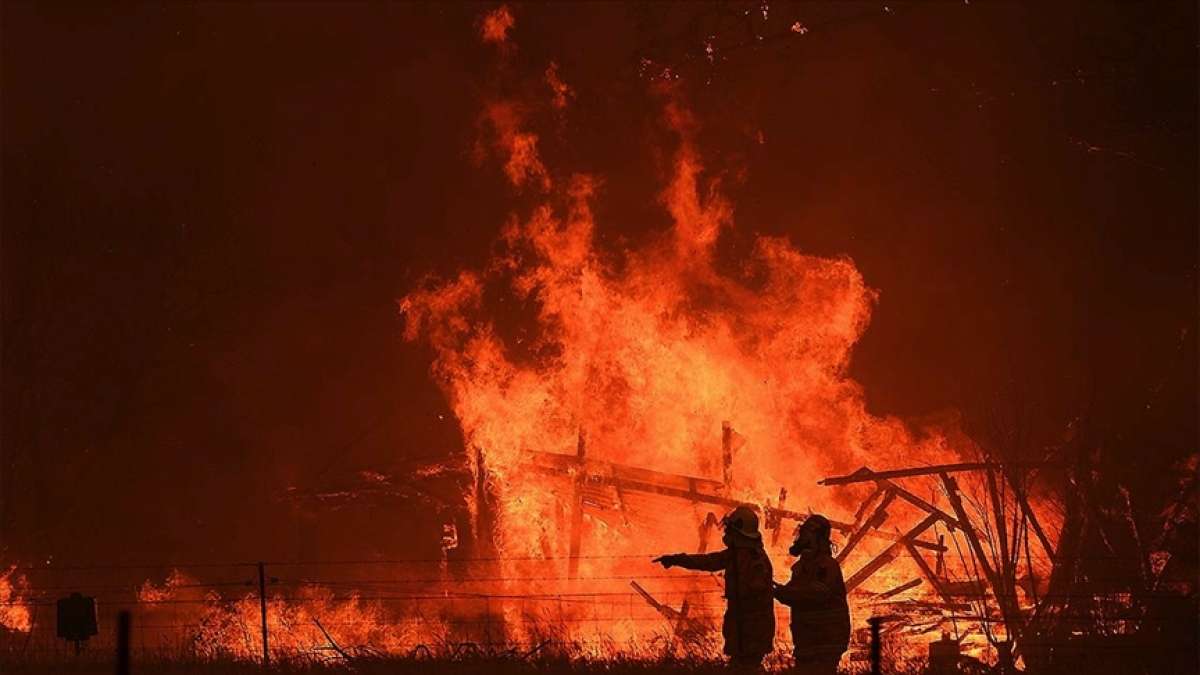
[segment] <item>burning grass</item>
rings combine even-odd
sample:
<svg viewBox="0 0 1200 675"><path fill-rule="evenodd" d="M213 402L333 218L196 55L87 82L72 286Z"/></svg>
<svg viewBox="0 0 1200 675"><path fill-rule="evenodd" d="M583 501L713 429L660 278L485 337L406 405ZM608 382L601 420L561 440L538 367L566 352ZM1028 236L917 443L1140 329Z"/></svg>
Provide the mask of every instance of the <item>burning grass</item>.
<svg viewBox="0 0 1200 675"><path fill-rule="evenodd" d="M436 671L441 675L473 675L479 673L502 675L548 675L556 673L575 675L653 675L675 673L705 675L728 674L731 668L723 661L686 659L666 655L654 660L612 658L598 659L571 659L559 656L525 657L502 654L481 654L429 656L418 654L404 657L359 657L352 660L338 659L317 660L306 658L275 662L265 671L259 663L225 659L190 659L154 657L133 660L133 672L167 675L236 675L269 672L284 675L320 675L352 672L358 675L404 675ZM0 659L0 671L11 674L48 675L58 673L84 675L112 674L114 665L110 658L94 658L87 655L71 662ZM888 668L886 672L898 675L922 672L921 668L915 665L904 669ZM867 672L866 663L861 663L840 671L847 675ZM768 670L783 670L787 664L781 661L768 665Z"/></svg>

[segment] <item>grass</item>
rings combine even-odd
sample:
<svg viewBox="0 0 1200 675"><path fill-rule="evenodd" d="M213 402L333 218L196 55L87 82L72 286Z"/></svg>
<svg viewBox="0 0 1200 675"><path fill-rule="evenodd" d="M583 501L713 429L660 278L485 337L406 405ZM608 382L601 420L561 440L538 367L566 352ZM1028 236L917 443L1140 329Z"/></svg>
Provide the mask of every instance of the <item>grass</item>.
<svg viewBox="0 0 1200 675"><path fill-rule="evenodd" d="M272 664L269 672L281 675L335 675L341 673L353 673L357 675L409 675L437 673L435 675L549 675L555 673L568 673L572 675L646 675L666 673L729 674L730 668L722 662L673 660L645 661L624 660L586 661L553 658L533 659L483 657L455 659L390 658L357 658L349 662L343 659L317 662L310 659ZM264 672L259 664L241 661L183 661L172 659L133 663L132 674L191 675L250 675ZM73 662L44 662L6 663L0 659L0 671L10 675L25 673L32 675L69 674L84 675L101 674L110 675L115 672L113 662L104 658Z"/></svg>

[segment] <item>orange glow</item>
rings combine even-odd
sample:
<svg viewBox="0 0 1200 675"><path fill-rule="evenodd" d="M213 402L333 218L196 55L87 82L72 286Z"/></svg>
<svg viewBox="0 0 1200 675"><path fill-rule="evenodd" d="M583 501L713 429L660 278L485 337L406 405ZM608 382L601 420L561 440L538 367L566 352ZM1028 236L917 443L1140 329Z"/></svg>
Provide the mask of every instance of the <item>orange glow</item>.
<svg viewBox="0 0 1200 675"><path fill-rule="evenodd" d="M557 63L551 62L545 72L545 80L552 93L551 104L554 108L561 110L567 106L569 100L574 96L574 92L572 88L562 80Z"/></svg>
<svg viewBox="0 0 1200 675"><path fill-rule="evenodd" d="M507 5L502 5L485 15L481 23L480 32L482 38L486 43L503 44L508 41L508 33L515 24L515 19Z"/></svg>
<svg viewBox="0 0 1200 675"><path fill-rule="evenodd" d="M669 217L671 225L635 246L613 247L602 235L614 225L597 221L594 206L605 198L603 177L549 168L531 121L548 107L560 121L575 94L552 61L536 84L548 101L486 100L478 119L477 157L495 159L512 189L526 198L522 212L496 216L501 229L488 264L414 289L399 300L405 339L432 347L431 370L462 430L466 460L477 479L463 496L473 523L474 567L453 568L443 559L433 580L403 569L362 584L379 595L364 595L349 581L289 580L287 590L268 590L267 621L273 653L314 655L335 649L412 653L416 646L465 642L535 647L552 641L562 654L593 657L681 655L706 658L720 654L721 580L715 576L663 570L649 563L656 554L719 548L720 532L703 529L735 502L753 504L765 515L785 498L790 520L762 522L777 581L787 579L792 528L803 513L819 512L838 522L862 525L869 487L826 488L817 480L858 470L941 464L974 459L979 452L952 415L918 424L868 412L862 386L848 375L851 357L881 297L849 258L806 255L786 237L759 235L739 265L716 263L738 218L719 177L707 167L697 140L701 123L683 102L670 71L651 77L662 103L661 129L669 165L648 192ZM138 590L139 611L185 619L196 655L254 660L262 654L258 592L240 587L224 596L175 569L162 584L146 581ZM880 594L904 586L895 599L930 602L920 610L940 617L939 597L907 551L889 541L927 515L898 499L880 528L860 542L842 566L847 579L879 554L894 549L895 557L854 590L850 600L856 628L874 613L887 613ZM28 632L31 612L19 600L23 579L0 573L0 625ZM969 579L973 560L953 553L962 543L943 527L920 538L927 551L942 533L948 546L939 568L958 581ZM508 48L515 18L503 4L481 20L481 40ZM672 624L629 590L637 580L673 612L689 607L689 624ZM986 485L966 474L958 479L973 516L986 515ZM958 618L969 654L986 651L981 624ZM621 487L629 475L644 476L641 485L675 481L676 494ZM911 489L941 509L950 509L934 481ZM929 642L929 635L915 634L910 644L898 639L898 654L916 655ZM786 610L779 608L777 649L789 647ZM1044 582L1050 561L1031 562ZM1053 515L1039 513L1053 540ZM691 499L703 484L711 501ZM1017 583L1023 605L1031 592Z"/></svg>
<svg viewBox="0 0 1200 675"><path fill-rule="evenodd" d="M149 580L144 582L138 591L138 601L145 603L161 602L171 599L175 594L176 590L183 586L196 583L195 580L189 578L178 570L173 570L162 585L157 585Z"/></svg>
<svg viewBox="0 0 1200 675"><path fill-rule="evenodd" d="M0 573L0 627L19 632L29 632L32 627L32 620L30 608L27 604L23 602L23 597L28 585L23 577L16 573L15 566Z"/></svg>
<svg viewBox="0 0 1200 675"><path fill-rule="evenodd" d="M738 273L720 272L713 261L723 232L735 226L734 209L693 144L699 121L666 89L663 121L674 138L672 170L664 177L659 199L672 220L671 229L642 247L612 252L597 245L593 203L604 193L601 179L579 173L556 181L533 152L538 137L526 128L513 102L487 103L485 114L498 131L501 162L512 185L519 190L535 177L549 194L526 214L510 216L491 265L414 291L401 300L406 339L427 341L437 354L431 371L445 392L498 509L491 537L506 579L529 576L536 558L555 564L560 578L553 582L515 581L499 586L506 592L530 594L615 587L586 579L627 579L650 573L646 560L653 552L695 549L706 513L724 509L657 495L618 494L610 485L589 487L583 511L577 581L567 581L571 534L572 470L557 476L531 470L537 452L572 458L582 440L593 473L616 465L716 481L722 481L722 422L730 421L734 436L730 498L768 507L785 488L789 509L818 511L851 523L863 490L818 488L816 480L869 465L878 467L956 462L975 447L950 420L917 428L867 411L861 386L846 375L854 345L866 328L877 297L850 259L807 256L784 238L760 236ZM920 574L912 560L902 556L876 574L869 585L882 592ZM662 627L612 621L602 634L616 641L635 641ZM513 340L505 307L535 307L535 319ZM845 574L886 548L886 541L861 542ZM790 524L771 549L780 579L785 577ZM673 588L698 593L712 590L709 581L695 579ZM504 288L504 305L491 304L484 289ZM891 509L902 527L907 510L900 503ZM857 617L869 616L871 608L859 602ZM479 494L467 499L478 513Z"/></svg>
<svg viewBox="0 0 1200 675"><path fill-rule="evenodd" d="M723 233L735 227L735 210L695 143L700 124L669 81L655 77L673 160L657 194L672 226L641 246L615 250L599 245L592 205L603 196L603 179L581 173L552 176L536 152L538 139L517 101L487 101L484 114L497 134L496 150L511 185L519 191L533 181L546 193L539 203L507 218L493 260L484 268L415 290L400 301L407 340L423 340L436 351L432 370L461 426L474 467L487 494L468 494L482 546L495 546L504 594L554 594L613 590L653 571L647 560L653 553L718 546L719 532L703 543L700 526L719 505L619 489L621 472L649 470L719 487L724 497L770 508L786 489L788 510L820 512L850 523L868 488L819 488L816 480L870 466L877 469L958 462L979 455L952 415L917 425L867 412L862 386L847 376L849 360L879 298L850 259L808 256L783 237L759 236L739 270L715 265ZM922 572L908 555L899 555L869 578L851 597L856 625L876 611L873 596L919 578ZM899 501L890 507L885 537L863 539L843 565L846 578L889 547L886 534L907 529L927 514ZM642 644L665 625L613 620L601 626L563 628L576 641L598 636L625 645ZM711 580L696 576L666 582L714 617L720 608ZM777 578L786 578L792 521L770 533ZM986 500L986 486L965 474L958 483L972 508ZM967 558L947 552L942 563L953 578L970 578ZM564 104L555 64L546 70L554 110ZM731 476L725 485L723 422L731 425ZM939 600L927 582L898 599ZM916 489L941 508L950 509L931 481ZM977 624L963 648L978 654L986 646ZM515 328L512 307L531 307L532 315ZM528 624L515 621L508 636L519 639ZM1050 562L1042 557L1035 565L1044 580ZM550 564L555 577L530 579ZM572 562L572 536L577 532L579 557ZM566 615L587 616L587 606ZM490 509L486 528L479 512Z"/></svg>
<svg viewBox="0 0 1200 675"><path fill-rule="evenodd" d="M445 633L444 624L437 618L411 615L401 618L387 611L379 604L364 600L358 592L339 595L326 588L306 586L286 593L270 592L267 605L267 618L272 653L281 656L302 654L312 656L334 651L331 641L350 654L366 648L397 653L412 647L421 640ZM259 598L253 590L232 598L224 597L175 569L161 586L147 581L137 595L148 624L155 622L155 614L163 614L163 619L182 620L194 627L191 642L195 655L204 658L229 658L256 661L261 655Z"/></svg>
<svg viewBox="0 0 1200 675"><path fill-rule="evenodd" d="M492 135L492 141L496 151L506 158L504 164L504 171L511 184L519 188L529 185L539 188L544 191L549 189L551 184L550 177L539 156L537 144L539 139L535 134L522 130L522 111L519 106L508 102L500 102L487 105L482 116L482 120Z"/></svg>

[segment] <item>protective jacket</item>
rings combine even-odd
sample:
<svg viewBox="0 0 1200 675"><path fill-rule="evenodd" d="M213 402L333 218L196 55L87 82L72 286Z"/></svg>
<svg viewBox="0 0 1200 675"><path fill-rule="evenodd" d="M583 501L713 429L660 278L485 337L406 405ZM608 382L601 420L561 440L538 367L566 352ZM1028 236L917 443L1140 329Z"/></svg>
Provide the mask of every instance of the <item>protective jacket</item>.
<svg viewBox="0 0 1200 675"><path fill-rule="evenodd" d="M760 542L753 542L706 554L682 554L675 559L675 564L685 568L704 571L723 571L725 576L725 595L727 602L722 629L725 644L724 651L726 655L738 658L760 658L772 651L775 626L772 590L773 582L771 563Z"/></svg>
<svg viewBox="0 0 1200 675"><path fill-rule="evenodd" d="M792 609L790 627L797 661L839 656L847 649L851 627L845 587L840 568L836 560L829 553L809 553L800 557L793 565L791 578L788 583L775 589L775 598Z"/></svg>

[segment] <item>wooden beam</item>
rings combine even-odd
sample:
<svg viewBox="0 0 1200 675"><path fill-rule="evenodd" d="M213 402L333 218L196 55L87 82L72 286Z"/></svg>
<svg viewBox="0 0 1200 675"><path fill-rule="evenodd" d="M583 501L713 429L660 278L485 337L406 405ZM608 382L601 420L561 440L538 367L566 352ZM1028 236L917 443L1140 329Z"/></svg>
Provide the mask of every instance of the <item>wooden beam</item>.
<svg viewBox="0 0 1200 675"><path fill-rule="evenodd" d="M913 579L908 582L880 594L874 597L880 600L889 598L920 585L923 580L919 577Z"/></svg>
<svg viewBox="0 0 1200 675"><path fill-rule="evenodd" d="M624 492L620 485L616 485L615 490L617 499L617 503L621 516L623 525L627 527L630 525L628 517L628 512Z"/></svg>
<svg viewBox="0 0 1200 675"><path fill-rule="evenodd" d="M1018 503L1033 529L1046 555L1052 560L1055 555L1054 548L1051 544L1029 502L1024 489L1010 471L1004 471L1005 476L1015 495Z"/></svg>
<svg viewBox="0 0 1200 675"><path fill-rule="evenodd" d="M770 510L776 512L778 516L802 522L807 519L808 514L782 509L775 509L692 490L679 489L638 481L622 480L611 475L597 474L589 474L585 472L585 479L588 483L619 487L626 492L640 492L682 499L696 503L717 505L730 509L740 506L747 506L759 512ZM914 540L913 545L919 548L936 551L947 551L946 546L919 540ZM549 475L564 476L561 470L538 465L527 465L528 469ZM832 529L844 532L852 532L855 528L852 523L830 520ZM868 531L865 536L896 541L900 535L877 531Z"/></svg>
<svg viewBox="0 0 1200 675"><path fill-rule="evenodd" d="M914 560L925 579L928 580L943 601L949 603L951 599L944 589L940 579L934 571L930 567L918 550L913 546L911 542L905 542L905 546L909 554Z"/></svg>
<svg viewBox="0 0 1200 675"><path fill-rule="evenodd" d="M767 515L802 522L808 518L808 513L744 502L722 496L722 483L709 479L662 472L587 458L581 463L578 450L576 455L565 455L557 453L533 452L528 453L532 461L524 465L525 469L546 475L569 477L574 481L617 487L626 492L640 492L682 499L696 503L715 505L730 509L740 506L747 506ZM849 534L857 529L855 524L830 519L831 528ZM917 540L912 545L926 550L945 551L946 547L934 543ZM865 536L895 541L899 535L870 530Z"/></svg>
<svg viewBox="0 0 1200 675"><path fill-rule="evenodd" d="M576 470L573 481L573 487L568 575L568 579L576 579L578 575L579 558L581 546L583 520L583 490L585 477L584 466L586 459L586 444L584 432L580 429L577 439L577 447L575 459L576 465Z"/></svg>
<svg viewBox="0 0 1200 675"><path fill-rule="evenodd" d="M699 543L698 552L702 554L707 552L709 539L711 535L712 530L719 525L719 521L713 512L709 511L706 515L699 528Z"/></svg>
<svg viewBox="0 0 1200 675"><path fill-rule="evenodd" d="M978 565L983 569L986 580L996 589L995 577L985 551L971 523L963 505L958 490L957 483L946 473L942 473L940 476L948 498L961 526L963 532L977 560Z"/></svg>
<svg viewBox="0 0 1200 675"><path fill-rule="evenodd" d="M730 421L722 421L722 475L725 493L728 494L732 487L732 437L733 431Z"/></svg>
<svg viewBox="0 0 1200 675"><path fill-rule="evenodd" d="M680 610L676 610L668 605L661 603L656 599L636 581L631 580L630 584L634 589L646 602L663 616L670 624L676 637L686 637L690 635L697 635L704 632L705 628L701 621L688 615L690 608L687 599L683 600Z"/></svg>
<svg viewBox="0 0 1200 675"><path fill-rule="evenodd" d="M861 523L860 527L851 533L846 543L838 553L835 559L839 563L843 562L868 531L876 530L887 517L886 509L897 495L889 489L870 515Z"/></svg>
<svg viewBox="0 0 1200 675"><path fill-rule="evenodd" d="M586 461L587 472L593 481L600 476L634 482L649 483L683 492L694 491L704 493L720 498L723 486L720 481L710 479L679 474L674 474L609 462L604 460L588 457ZM571 475L580 467L578 451L575 455L532 451L527 453L530 460L529 468L544 473Z"/></svg>
<svg viewBox="0 0 1200 675"><path fill-rule="evenodd" d="M908 490L897 484L887 480L882 480L878 483L883 489L888 489L894 491L899 496L915 506L929 513L935 513L939 514L942 520L952 529L958 529L957 521L954 517L914 494Z"/></svg>
<svg viewBox="0 0 1200 675"><path fill-rule="evenodd" d="M885 565L895 559L908 543L917 538L922 533L936 522L940 518L935 514L930 514L898 539L894 543L852 575L845 583L846 591L851 591Z"/></svg>
<svg viewBox="0 0 1200 675"><path fill-rule="evenodd" d="M860 526L869 511L873 511L877 499L884 495L885 489L881 483L877 482L875 489L866 499L861 502L855 513L855 524Z"/></svg>
<svg viewBox="0 0 1200 675"><path fill-rule="evenodd" d="M776 516L769 521L771 526L771 546L777 543L782 527L783 516ZM786 503L787 495L787 488L781 487L779 491L777 508L782 509Z"/></svg>
<svg viewBox="0 0 1200 675"><path fill-rule="evenodd" d="M992 468L988 468L985 472L986 483L993 512L994 527L998 541L999 562L997 569L997 578L1001 585L996 589L998 594L1002 593L1006 596L1013 592L1010 582L1010 577L1015 577L1015 570L1010 557L1008 534L1007 514L997 484L995 472Z"/></svg>
<svg viewBox="0 0 1200 675"><path fill-rule="evenodd" d="M826 486L843 485L865 482L870 482L887 479L946 474L958 472L983 470L989 468L998 468L1005 465L1000 463L959 463L904 469L882 471L876 472L864 467L850 475L829 477L821 480L817 484ZM1058 465L1052 462L1014 462L1007 465L1014 466L1045 467Z"/></svg>
<svg viewBox="0 0 1200 675"><path fill-rule="evenodd" d="M1020 612L1013 595L1005 591L1005 586L991 565L980 541L964 509L956 482L946 473L941 473L940 478L946 490L947 496L962 526L962 530L995 596L1009 634L1009 638L1018 637L1021 631Z"/></svg>

